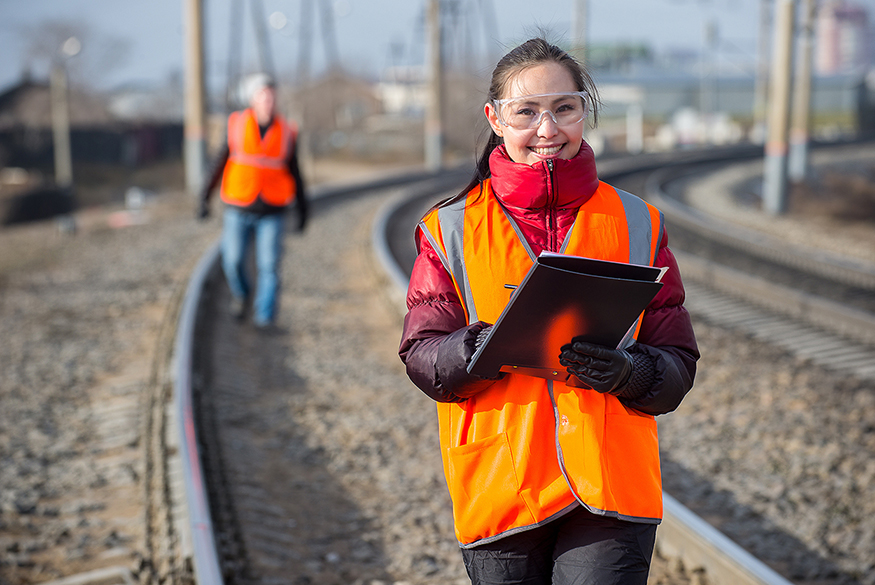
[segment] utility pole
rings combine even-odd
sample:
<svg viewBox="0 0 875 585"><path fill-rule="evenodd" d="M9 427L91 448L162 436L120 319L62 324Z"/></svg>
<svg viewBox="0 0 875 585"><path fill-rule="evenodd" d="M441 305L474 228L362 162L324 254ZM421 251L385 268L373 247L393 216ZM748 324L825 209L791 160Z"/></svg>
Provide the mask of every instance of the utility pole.
<svg viewBox="0 0 875 585"><path fill-rule="evenodd" d="M185 45L185 89L184 157L186 185L188 192L195 195L202 185L206 155L205 126L205 94L203 53L202 0L185 0L184 7Z"/></svg>
<svg viewBox="0 0 875 585"><path fill-rule="evenodd" d="M763 202L765 210L772 215L785 214L787 205L787 161L790 91L795 4L795 0L778 0L776 7L776 31L773 52L770 89L769 94L768 137L765 147Z"/></svg>
<svg viewBox="0 0 875 585"><path fill-rule="evenodd" d="M643 108L640 102L627 105L626 114L626 150L631 154L640 154L643 150L644 145L643 120Z"/></svg>
<svg viewBox="0 0 875 585"><path fill-rule="evenodd" d="M312 38L311 34L313 26L311 22L312 18L311 13L312 3L306 0L301 2L299 37L299 43L297 75L299 90L304 90L309 83Z"/></svg>
<svg viewBox="0 0 875 585"><path fill-rule="evenodd" d="M755 91L753 109L753 132L756 142L762 144L765 138L765 134L767 103L767 93L769 74L769 46L771 27L771 0L760 0L760 14L759 37L757 70L755 82Z"/></svg>
<svg viewBox="0 0 875 585"><path fill-rule="evenodd" d="M67 192L72 188L73 184L68 97L67 78L64 63L56 62L51 68L50 89L54 155L55 177L55 183L62 191Z"/></svg>
<svg viewBox="0 0 875 585"><path fill-rule="evenodd" d="M331 69L338 69L340 65L339 51L336 38L334 17L332 5L324 0L320 1L321 15L321 26L324 49L327 63Z"/></svg>
<svg viewBox="0 0 875 585"><path fill-rule="evenodd" d="M229 114L241 105L240 89L241 69L242 37L243 28L240 24L244 21L243 0L231 0L230 16L229 47L227 81L225 93L225 113Z"/></svg>
<svg viewBox="0 0 875 585"><path fill-rule="evenodd" d="M704 40L705 48L701 65L700 82L700 108L705 129L704 141L709 144L712 142L713 126L715 115L718 110L717 105L718 90L717 85L717 77L718 73L717 58L719 43L719 32L717 24L713 19L706 23L704 31Z"/></svg>
<svg viewBox="0 0 875 585"><path fill-rule="evenodd" d="M442 89L443 83L442 58L441 9L440 0L429 0L427 17L428 39L428 91L429 95L425 119L425 164L427 169L431 171L439 171L443 165Z"/></svg>
<svg viewBox="0 0 875 585"><path fill-rule="evenodd" d="M492 0L478 0L481 8L482 20L484 31L484 39L492 39L492 41L488 41L488 45L486 49L486 60L487 66L491 69L495 64L499 57L500 49L497 39L500 38L496 13L494 4Z"/></svg>
<svg viewBox="0 0 875 585"><path fill-rule="evenodd" d="M575 0L574 4L573 19L573 34L571 54L579 63L586 64L588 45L588 0ZM587 125L587 121L584 120L583 126L584 136L586 138ZM628 117L627 119L627 129L628 127Z"/></svg>
<svg viewBox="0 0 875 585"><path fill-rule="evenodd" d="M309 110L310 91L309 90L311 70L311 53L313 25L312 1L305 0L300 3L300 13L298 40L298 59L296 73L296 86L295 90L297 106L296 116L299 123L299 131L297 143L299 162L305 175L312 172L312 158L310 148L310 129L307 123Z"/></svg>
<svg viewBox="0 0 875 585"><path fill-rule="evenodd" d="M264 10L262 0L251 0L252 18L256 36L259 53L259 65L261 72L266 73L275 78L275 71L270 43L265 24Z"/></svg>
<svg viewBox="0 0 875 585"><path fill-rule="evenodd" d="M812 55L813 33L816 5L815 0L804 0L803 27L799 59L797 65L797 72L794 84L792 119L790 134L788 173L789 179L793 182L803 182L807 175L808 163L810 113L812 70Z"/></svg>
<svg viewBox="0 0 875 585"><path fill-rule="evenodd" d="M72 195L73 179L71 146L70 141L69 96L66 66L68 59L78 54L81 49L81 42L74 36L67 39L61 46L56 57L53 61L50 76L50 92L54 158L55 168L55 184L66 193Z"/></svg>
<svg viewBox="0 0 875 585"><path fill-rule="evenodd" d="M55 172L55 182L66 202L67 211L59 215L57 225L62 233L76 233L76 223L72 213L74 206L72 155L70 136L70 114L67 69L67 59L78 54L81 49L81 42L75 37L70 37L62 45L52 65L50 76L50 94Z"/></svg>
<svg viewBox="0 0 875 585"><path fill-rule="evenodd" d="M572 54L581 63L585 63L588 38L588 0L575 0L574 6L573 25Z"/></svg>

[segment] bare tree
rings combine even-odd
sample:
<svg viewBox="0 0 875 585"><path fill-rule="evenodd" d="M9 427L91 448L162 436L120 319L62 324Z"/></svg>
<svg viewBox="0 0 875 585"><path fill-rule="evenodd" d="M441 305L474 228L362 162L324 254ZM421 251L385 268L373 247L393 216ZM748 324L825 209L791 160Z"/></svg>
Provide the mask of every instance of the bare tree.
<svg viewBox="0 0 875 585"><path fill-rule="evenodd" d="M71 83L92 89L99 87L108 74L125 64L130 50L130 41L116 36L95 32L85 23L72 20L46 20L35 26L23 28L19 33L27 44L27 69L47 70L58 60L67 58L66 66ZM71 39L77 39L80 49L74 58L64 54L62 47Z"/></svg>

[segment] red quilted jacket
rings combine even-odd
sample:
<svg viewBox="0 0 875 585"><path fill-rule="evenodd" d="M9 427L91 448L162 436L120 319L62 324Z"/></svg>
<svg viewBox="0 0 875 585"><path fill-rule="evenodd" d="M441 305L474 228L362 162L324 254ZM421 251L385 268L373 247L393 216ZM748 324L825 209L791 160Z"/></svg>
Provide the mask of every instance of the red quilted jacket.
<svg viewBox="0 0 875 585"><path fill-rule="evenodd" d="M418 255L415 262L407 295L407 312L399 353L411 380L424 392L435 400L445 402L464 400L493 382L467 374L465 367L473 352L475 337L485 324L468 324L449 275L426 238L417 230ZM596 190L598 182L594 156L590 147L584 142L578 155L569 160L554 160L554 189L548 191L549 172L544 162L532 166L512 162L503 146L496 148L489 159L493 190L521 228L535 255L543 251L557 251L575 219L578 209ZM631 350L651 356L652 382L650 389L626 404L643 412L656 415L674 410L692 386L699 354L689 314L683 305L685 294L677 264L664 236L657 255L656 266L669 267L663 279L664 285L645 311L637 343Z"/></svg>

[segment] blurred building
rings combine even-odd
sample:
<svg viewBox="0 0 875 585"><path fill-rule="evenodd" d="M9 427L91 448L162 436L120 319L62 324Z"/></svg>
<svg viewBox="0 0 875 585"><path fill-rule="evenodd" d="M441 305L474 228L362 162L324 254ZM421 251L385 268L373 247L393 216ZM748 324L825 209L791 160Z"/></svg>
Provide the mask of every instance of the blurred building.
<svg viewBox="0 0 875 585"><path fill-rule="evenodd" d="M599 125L595 135L622 135L626 132L627 120L632 112L636 112L645 127L645 148L663 149L697 144L734 142L748 138L759 143L762 137L755 137L752 114L755 95L755 79L753 75L723 75L708 79L688 73L653 73L636 75L597 75L596 81L602 103L599 113ZM827 140L875 133L875 75L859 69L853 72L832 75L816 76L812 81L811 119L813 138ZM648 142L647 136L658 137L657 143Z"/></svg>
<svg viewBox="0 0 875 585"><path fill-rule="evenodd" d="M85 91L71 84L68 95L68 106L71 136L71 148L74 161L133 166L160 159L179 155L182 138L181 116L173 117L174 108L168 104L166 109L154 108L161 120L135 113L130 93L124 92L113 97ZM42 80L36 80L25 74L21 81L0 91L0 168L11 167L51 169L53 162L52 109L49 82Z"/></svg>
<svg viewBox="0 0 875 585"><path fill-rule="evenodd" d="M16 127L37 128L51 128L51 106L49 84L47 80L34 80L26 73L19 82L0 91L0 131ZM80 91L74 87L70 88L69 113L71 125L98 125L110 122L112 117L108 110L106 101L98 96Z"/></svg>
<svg viewBox="0 0 875 585"><path fill-rule="evenodd" d="M305 135L306 146L312 156L322 156L332 152L343 151L356 155L366 154L370 150L378 148L375 136L368 132L368 121L382 112L382 105L373 84L338 70L333 70L302 88L280 89L281 112L297 121Z"/></svg>
<svg viewBox="0 0 875 585"><path fill-rule="evenodd" d="M387 69L384 73L383 79L377 85L378 94L382 102L385 113L389 115L422 116L429 96L425 68L418 66L410 66L404 67L398 66Z"/></svg>
<svg viewBox="0 0 875 585"><path fill-rule="evenodd" d="M858 71L871 65L872 49L872 30L869 23L868 13L865 7L845 0L825 0L818 9L816 27L815 62L816 72L821 75L831 75Z"/></svg>
<svg viewBox="0 0 875 585"><path fill-rule="evenodd" d="M176 83L171 83L162 86L140 85L126 85L115 88L107 95L107 107L114 119L132 122L149 122L182 123L184 115L184 102L181 79Z"/></svg>

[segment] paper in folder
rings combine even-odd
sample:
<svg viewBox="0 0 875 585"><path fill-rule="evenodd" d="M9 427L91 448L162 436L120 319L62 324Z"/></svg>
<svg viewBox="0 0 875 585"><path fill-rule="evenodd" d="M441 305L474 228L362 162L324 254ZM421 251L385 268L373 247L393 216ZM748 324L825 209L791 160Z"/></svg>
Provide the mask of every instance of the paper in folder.
<svg viewBox="0 0 875 585"><path fill-rule="evenodd" d="M638 317L662 286L660 281L666 269L657 267L628 264L550 253L542 253L522 281L512 293L509 302L468 365L468 372L487 377L496 377L500 371L513 372L579 385L576 377L568 375L566 370L559 362L560 348L576 337L598 344L614 348L625 342L627 334L631 335Z"/></svg>

